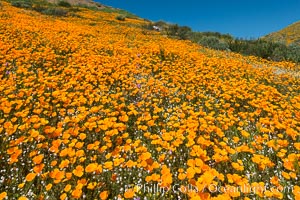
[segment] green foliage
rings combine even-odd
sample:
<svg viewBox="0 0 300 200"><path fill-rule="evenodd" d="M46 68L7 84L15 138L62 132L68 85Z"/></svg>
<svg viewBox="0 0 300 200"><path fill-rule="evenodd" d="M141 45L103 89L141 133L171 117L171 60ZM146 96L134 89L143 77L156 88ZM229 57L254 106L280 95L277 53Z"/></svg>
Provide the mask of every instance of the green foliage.
<svg viewBox="0 0 300 200"><path fill-rule="evenodd" d="M142 27L148 30L153 30L153 26L158 26L161 30L162 34L165 34L170 37L175 38L183 39L192 41L206 47L218 50L227 50L231 51L245 55L250 55L259 57L275 61L285 61L300 62L300 46L294 45L288 46L282 43L274 42L261 39L254 39L248 40L235 38L229 34L222 34L218 32L196 32L192 31L190 27L184 26L180 26L177 24L170 24L163 21L157 21L159 22L150 23Z"/></svg>
<svg viewBox="0 0 300 200"><path fill-rule="evenodd" d="M194 42L199 43L200 40L204 37L208 37L210 36L215 37L223 41L226 41L226 44L229 40L230 41L235 39L229 34L222 34L218 32L191 32L189 35L189 40L193 41Z"/></svg>
<svg viewBox="0 0 300 200"><path fill-rule="evenodd" d="M136 19L140 18L139 17L131 13L124 10L119 9L115 9L117 10L115 11L121 15L123 15L127 18Z"/></svg>
<svg viewBox="0 0 300 200"><path fill-rule="evenodd" d="M47 6L40 5L36 5L33 7L33 11L34 10L38 12L43 13L43 10L44 12L47 8Z"/></svg>
<svg viewBox="0 0 300 200"><path fill-rule="evenodd" d="M300 46L295 44L290 44L292 45L288 46L288 49L286 55L287 60L296 61L296 62L300 62Z"/></svg>
<svg viewBox="0 0 300 200"><path fill-rule="evenodd" d="M166 29L167 35L170 36L176 36L177 34L177 30L178 32L179 26L176 24L170 24Z"/></svg>
<svg viewBox="0 0 300 200"><path fill-rule="evenodd" d="M80 12L82 10L78 7L70 7L68 10L71 12Z"/></svg>
<svg viewBox="0 0 300 200"><path fill-rule="evenodd" d="M67 10L60 8L55 5L50 3L45 0L10 0L11 5L16 7L23 8L31 9L41 13L44 14L55 16L66 16L68 12ZM67 6L66 2L61 1L58 5L63 6Z"/></svg>
<svg viewBox="0 0 300 200"><path fill-rule="evenodd" d="M188 36L191 31L191 28L186 26L180 26L176 24L169 24L171 25L167 26L166 31L168 36L175 36L179 38L180 39L188 39Z"/></svg>
<svg viewBox="0 0 300 200"><path fill-rule="evenodd" d="M190 27L186 26L180 26L177 33L180 39L185 39L183 40L188 39L189 35L190 32L192 31Z"/></svg>
<svg viewBox="0 0 300 200"><path fill-rule="evenodd" d="M246 55L252 55L260 57L266 59L277 61L281 61L286 60L296 62L300 62L300 47L296 45L292 45L288 46L282 43L278 43L270 41L260 39L254 40L247 40L238 39L234 40L229 43L229 47L232 51Z"/></svg>
<svg viewBox="0 0 300 200"><path fill-rule="evenodd" d="M153 23L150 22L150 23L143 24L142 27L144 29L149 30L153 30L153 25L154 27Z"/></svg>
<svg viewBox="0 0 300 200"><path fill-rule="evenodd" d="M170 24L166 30L167 31L167 35L172 36L177 36L178 38L183 40L188 39L188 33L192 31L190 27L186 26L179 26L176 24L171 24L171 26Z"/></svg>
<svg viewBox="0 0 300 200"><path fill-rule="evenodd" d="M52 4L45 0L6 0L13 6L23 8L28 8L30 9L34 7L35 6L41 5L43 6L47 5L48 6Z"/></svg>
<svg viewBox="0 0 300 200"><path fill-rule="evenodd" d="M11 1L11 5L15 7L22 8L26 8L27 9L32 8L32 3L27 1Z"/></svg>
<svg viewBox="0 0 300 200"><path fill-rule="evenodd" d="M229 46L225 41L224 43L222 40L217 37L213 36L203 36L199 41L198 43L206 47L207 47L219 50L226 50L230 47Z"/></svg>
<svg viewBox="0 0 300 200"><path fill-rule="evenodd" d="M120 21L125 21L126 17L123 15L119 15L115 17L117 18L116 19Z"/></svg>
<svg viewBox="0 0 300 200"><path fill-rule="evenodd" d="M85 8L91 10L97 11L100 9L95 6L90 6L83 4L78 4L77 7Z"/></svg>
<svg viewBox="0 0 300 200"><path fill-rule="evenodd" d="M295 44L288 46L283 43L275 42L270 41L261 39L254 39L248 40L235 38L228 34L223 34L216 32L194 32L190 31L188 35L187 39L200 44L206 47L218 50L229 50L233 52L240 53L244 55L250 55L259 57L270 60L277 61L285 61L300 62L300 46Z"/></svg>
<svg viewBox="0 0 300 200"><path fill-rule="evenodd" d="M69 2L63 1L59 1L58 6L65 7L72 7L72 6Z"/></svg>
<svg viewBox="0 0 300 200"><path fill-rule="evenodd" d="M164 28L169 26L169 24L163 21L158 21L154 23L153 24L153 25L158 26Z"/></svg>
<svg viewBox="0 0 300 200"><path fill-rule="evenodd" d="M51 8L48 8L42 11L43 14L54 16L63 17L67 15L68 13L68 11L61 8L53 7L49 7Z"/></svg>
<svg viewBox="0 0 300 200"><path fill-rule="evenodd" d="M144 29L151 30L155 30L154 28L155 26L160 28L162 30L166 30L168 28L169 24L167 24L167 23L163 21L153 22L150 21L150 22L143 25L142 28Z"/></svg>
<svg viewBox="0 0 300 200"><path fill-rule="evenodd" d="M150 22L142 27L148 30L154 30L153 26L159 27L160 30L164 33L170 37L181 39L186 40L184 39L189 39L189 36L191 32L192 31L190 27L186 26L180 26L177 24L170 24L163 21L160 21L156 22Z"/></svg>
<svg viewBox="0 0 300 200"><path fill-rule="evenodd" d="M131 13L124 10L112 8L110 7L106 7L99 10L100 11L110 13L119 13L117 14L122 15L126 18L130 18L135 19L139 18L139 17Z"/></svg>
<svg viewBox="0 0 300 200"><path fill-rule="evenodd" d="M300 46L295 45L300 42L296 40L295 44L291 45L288 46L283 43L274 42L269 40L257 39L248 40L235 38L228 34L223 34L216 32L194 32L189 26L180 26L177 24L172 24L162 21L158 21L156 22L151 22L143 26L144 29L150 30L154 30L153 26L157 26L162 33L170 37L184 40L188 40L202 45L206 47L218 50L228 50L246 55L251 55L275 61L283 61L285 60L300 63ZM109 7L105 7L101 9L95 6L79 5L76 8L71 6L71 4L63 0L62 0L56 5L50 3L44 0L8 0L13 6L21 8L32 9L38 12L49 15L62 17L67 15L69 10L71 12L76 12L80 10L79 7L82 7L103 12L114 13L118 13L117 20L123 21L127 18L138 18L137 16L124 10L117 9ZM69 8L68 10L57 7L57 6ZM1 8L1 1L0 3L0 10Z"/></svg>
<svg viewBox="0 0 300 200"><path fill-rule="evenodd" d="M272 60L277 61L285 60L286 54L286 49L282 47L276 47L273 52L272 55Z"/></svg>

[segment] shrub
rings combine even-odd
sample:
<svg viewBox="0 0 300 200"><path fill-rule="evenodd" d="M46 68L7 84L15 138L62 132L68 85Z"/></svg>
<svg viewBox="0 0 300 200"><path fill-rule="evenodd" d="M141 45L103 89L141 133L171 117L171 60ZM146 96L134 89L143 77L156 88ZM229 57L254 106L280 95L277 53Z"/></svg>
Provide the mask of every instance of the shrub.
<svg viewBox="0 0 300 200"><path fill-rule="evenodd" d="M38 12L43 13L43 10L44 12L47 8L47 7L39 5L35 5L33 6L33 10L34 10Z"/></svg>
<svg viewBox="0 0 300 200"><path fill-rule="evenodd" d="M80 12L82 10L78 7L72 7L68 9L70 10L68 11L73 12Z"/></svg>
<svg viewBox="0 0 300 200"><path fill-rule="evenodd" d="M31 2L19 1L12 1L11 4L12 6L20 8L32 8L32 3Z"/></svg>
<svg viewBox="0 0 300 200"><path fill-rule="evenodd" d="M69 12L65 10L60 8L48 8L45 10L41 12L44 14L49 15L62 17L67 15L68 13Z"/></svg>
<svg viewBox="0 0 300 200"><path fill-rule="evenodd" d="M293 44L289 46L288 45L287 52L287 60L292 60L290 61L298 62L299 64L300 60L300 46Z"/></svg>
<svg viewBox="0 0 300 200"><path fill-rule="evenodd" d="M84 8L91 10L97 11L100 9L96 6L89 6L85 4L80 3L76 5L77 7Z"/></svg>
<svg viewBox="0 0 300 200"><path fill-rule="evenodd" d="M96 26L98 24L94 22L91 23L89 23L89 26Z"/></svg>
<svg viewBox="0 0 300 200"><path fill-rule="evenodd" d="M204 36L197 42L200 44L206 47L207 47L219 50L225 50L229 48L229 45L225 42L222 41L218 38L214 36Z"/></svg>
<svg viewBox="0 0 300 200"><path fill-rule="evenodd" d="M285 60L286 56L286 52L285 49L278 47L277 48L276 47L272 53L271 59L275 61L278 61Z"/></svg>
<svg viewBox="0 0 300 200"><path fill-rule="evenodd" d="M188 39L189 35L190 32L192 31L190 27L186 26L180 26L178 30L178 34L177 32L179 38L184 40L187 39Z"/></svg>
<svg viewBox="0 0 300 200"><path fill-rule="evenodd" d="M154 24L150 22L150 23L143 24L142 27L144 29L149 30L153 30L153 28Z"/></svg>
<svg viewBox="0 0 300 200"><path fill-rule="evenodd" d="M125 21L126 17L123 15L119 15L115 17L117 18L116 19L121 21Z"/></svg>
<svg viewBox="0 0 300 200"><path fill-rule="evenodd" d="M167 35L170 36L177 36L179 28L178 24L170 24L166 29Z"/></svg>
<svg viewBox="0 0 300 200"><path fill-rule="evenodd" d="M163 21L158 21L153 24L156 26L164 27L168 26L168 23L167 23Z"/></svg>
<svg viewBox="0 0 300 200"><path fill-rule="evenodd" d="M58 6L67 7L72 7L72 6L69 2L63 1L59 1Z"/></svg>
<svg viewBox="0 0 300 200"><path fill-rule="evenodd" d="M174 37L174 36L180 39L189 39L189 35L191 32L192 31L190 27L186 26L180 26L177 24L164 24L164 22L161 22L157 24L160 24L161 26L159 27L163 27L163 28L166 32L168 36Z"/></svg>

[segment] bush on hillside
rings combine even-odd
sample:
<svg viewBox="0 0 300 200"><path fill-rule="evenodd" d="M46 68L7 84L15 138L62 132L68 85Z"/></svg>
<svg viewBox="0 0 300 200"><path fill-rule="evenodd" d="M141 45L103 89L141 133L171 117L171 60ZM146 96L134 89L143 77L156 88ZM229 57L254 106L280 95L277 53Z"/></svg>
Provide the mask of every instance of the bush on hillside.
<svg viewBox="0 0 300 200"><path fill-rule="evenodd" d="M78 7L72 7L68 9L70 12L80 12L82 10Z"/></svg>
<svg viewBox="0 0 300 200"><path fill-rule="evenodd" d="M174 37L178 37L180 39L189 39L189 36L188 38L190 31L191 33L191 28L187 26L180 26L177 24L171 24L167 25L164 29L165 29L168 36Z"/></svg>
<svg viewBox="0 0 300 200"><path fill-rule="evenodd" d="M163 21L158 21L153 24L154 26L165 27L169 25L169 24Z"/></svg>
<svg viewBox="0 0 300 200"><path fill-rule="evenodd" d="M69 2L63 1L59 1L58 6L65 7L72 7L72 6Z"/></svg>
<svg viewBox="0 0 300 200"><path fill-rule="evenodd" d="M276 47L273 51L272 53L271 60L276 61L280 61L285 60L287 52L287 49L283 47Z"/></svg>
<svg viewBox="0 0 300 200"><path fill-rule="evenodd" d="M192 31L190 27L186 26L180 26L178 30L178 37L181 39L185 40L189 38L189 33Z"/></svg>
<svg viewBox="0 0 300 200"><path fill-rule="evenodd" d="M126 17L123 15L119 15L115 17L117 18L116 19L120 21L125 21Z"/></svg>
<svg viewBox="0 0 300 200"><path fill-rule="evenodd" d="M300 46L296 45L292 45L288 46L283 43L268 41L260 39L252 40L248 40L236 39L229 42L229 49L233 51L234 52L240 53L246 55L251 55L274 61L285 61L300 62Z"/></svg>
<svg viewBox="0 0 300 200"><path fill-rule="evenodd" d="M288 46L287 56L287 60L295 61L296 62L300 62L300 46L295 44L291 44L293 45Z"/></svg>
<svg viewBox="0 0 300 200"><path fill-rule="evenodd" d="M154 30L153 25L154 27L154 24L150 22L150 23L143 24L142 27L143 29L150 30Z"/></svg>
<svg viewBox="0 0 300 200"><path fill-rule="evenodd" d="M34 8L32 9L38 12L43 13L43 11L44 11L48 8L45 6L39 5L35 5L31 8Z"/></svg>
<svg viewBox="0 0 300 200"><path fill-rule="evenodd" d="M32 8L32 3L31 2L21 1L12 1L11 4L12 6L20 8L28 8L26 9Z"/></svg>
<svg viewBox="0 0 300 200"><path fill-rule="evenodd" d="M63 17L67 15L68 13L69 12L61 8L51 7L50 8L46 8L48 9L42 11L43 14L54 16Z"/></svg>
<svg viewBox="0 0 300 200"><path fill-rule="evenodd" d="M207 47L218 50L225 50L229 49L229 45L225 42L224 42L218 38L214 36L204 36L197 42L200 44L206 47Z"/></svg>

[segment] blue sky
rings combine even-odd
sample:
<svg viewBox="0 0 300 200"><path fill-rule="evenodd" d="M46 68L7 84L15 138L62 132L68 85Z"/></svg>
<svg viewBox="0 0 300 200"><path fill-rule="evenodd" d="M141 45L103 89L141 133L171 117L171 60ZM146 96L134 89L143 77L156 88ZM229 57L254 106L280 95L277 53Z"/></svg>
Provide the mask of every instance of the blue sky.
<svg viewBox="0 0 300 200"><path fill-rule="evenodd" d="M163 20L167 22L176 23L180 25L185 25L189 26L195 31L215 31L223 33L228 33L236 37L251 38L256 38L281 29L290 24L300 20L300 0L236 0L217 0L213 1L191 0L180 1L162 0L95 0L95 1L118 8L124 9L133 13L143 18L149 19L153 21Z"/></svg>

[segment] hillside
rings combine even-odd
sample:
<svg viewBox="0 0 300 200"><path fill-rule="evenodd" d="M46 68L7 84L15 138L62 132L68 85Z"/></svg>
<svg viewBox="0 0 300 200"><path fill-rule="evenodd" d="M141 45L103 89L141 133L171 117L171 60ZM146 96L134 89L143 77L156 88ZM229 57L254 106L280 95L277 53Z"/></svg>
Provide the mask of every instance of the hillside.
<svg viewBox="0 0 300 200"><path fill-rule="evenodd" d="M282 42L289 45L292 44L296 44L300 45L300 21L299 21L290 25L283 29L276 32L271 33L263 37L265 39L266 39L278 42Z"/></svg>
<svg viewBox="0 0 300 200"><path fill-rule="evenodd" d="M136 199L211 199L215 200L240 199L300 199L300 90L299 65L288 62L273 62L251 56L243 56L232 52L211 50L189 41L166 37L159 32L145 29L147 21L137 18L119 18L119 13L83 8L48 7L43 10L34 7L19 8L1 0L0 5L0 193L0 199L41 199Z"/></svg>
<svg viewBox="0 0 300 200"><path fill-rule="evenodd" d="M97 3L92 0L64 0L64 2L67 2L71 4L72 5L83 5L92 7L96 7L100 8L103 6L99 3ZM62 1L60 0L45 0L51 3L59 4L58 3Z"/></svg>

